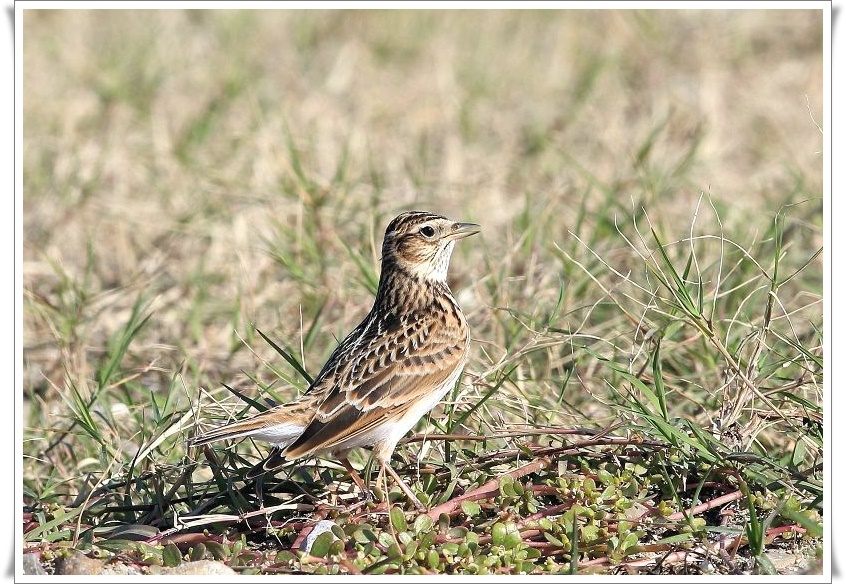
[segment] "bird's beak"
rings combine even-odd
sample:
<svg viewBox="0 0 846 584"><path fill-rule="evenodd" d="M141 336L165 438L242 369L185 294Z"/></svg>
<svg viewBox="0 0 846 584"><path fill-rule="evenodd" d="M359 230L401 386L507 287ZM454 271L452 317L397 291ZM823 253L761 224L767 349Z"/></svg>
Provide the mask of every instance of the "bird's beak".
<svg viewBox="0 0 846 584"><path fill-rule="evenodd" d="M452 233L450 233L449 238L454 240L461 239L480 232L480 227L478 224L470 223L455 223L452 227Z"/></svg>

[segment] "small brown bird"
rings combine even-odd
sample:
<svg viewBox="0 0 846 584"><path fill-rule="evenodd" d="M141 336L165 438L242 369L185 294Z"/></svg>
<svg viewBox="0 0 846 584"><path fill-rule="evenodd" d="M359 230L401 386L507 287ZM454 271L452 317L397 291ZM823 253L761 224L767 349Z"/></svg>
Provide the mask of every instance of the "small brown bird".
<svg viewBox="0 0 846 584"><path fill-rule="evenodd" d="M289 460L309 455L330 455L341 462L364 494L368 490L348 459L348 452L357 447L370 447L380 466L378 482L384 481L384 472L388 472L419 510L424 508L411 490L390 466L390 459L398 441L454 387L467 360L469 340L469 327L446 282L450 258L456 241L479 232L478 224L454 222L442 216L425 212L406 212L396 217L387 227L382 248L382 270L374 304L368 315L334 350L306 392L291 402L280 405L247 419L220 427L194 439L193 444L198 445L221 439L249 437L271 443L274 447L269 456L248 472L248 479L276 469Z"/></svg>

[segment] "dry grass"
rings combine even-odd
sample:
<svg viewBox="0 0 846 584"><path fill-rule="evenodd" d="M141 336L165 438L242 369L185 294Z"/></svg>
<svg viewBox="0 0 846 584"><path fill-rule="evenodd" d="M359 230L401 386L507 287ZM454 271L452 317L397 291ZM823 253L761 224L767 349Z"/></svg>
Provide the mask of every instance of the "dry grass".
<svg viewBox="0 0 846 584"><path fill-rule="evenodd" d="M312 373L369 308L382 230L396 212L416 207L483 224L483 235L457 247L450 278L477 340L461 391L435 418L441 430L484 432L522 424L565 427L628 424L627 432L643 432L638 416L619 404L628 382L597 357L628 365L649 384L663 376L670 418L687 419L742 450L755 448L795 459L803 419L821 410L822 280L822 111L822 13L818 11L117 11L27 11L24 16L24 480L30 500L72 502L83 479L103 480L142 451L141 465L183 465L185 428L166 436L164 449L145 449L195 406L201 387L224 399L224 382L257 395L253 378L284 400L304 383L254 331L255 326L291 350ZM659 283L662 273L672 281L670 265L682 276L702 312L684 313L679 296ZM91 412L100 440L71 425L72 390ZM122 352L116 348L139 298L146 321ZM809 444L799 467L812 468L822 448ZM663 369L651 366L659 335ZM461 418L495 387L495 397ZM658 239L667 247L667 262L660 257ZM112 376L102 373L117 354Z"/></svg>

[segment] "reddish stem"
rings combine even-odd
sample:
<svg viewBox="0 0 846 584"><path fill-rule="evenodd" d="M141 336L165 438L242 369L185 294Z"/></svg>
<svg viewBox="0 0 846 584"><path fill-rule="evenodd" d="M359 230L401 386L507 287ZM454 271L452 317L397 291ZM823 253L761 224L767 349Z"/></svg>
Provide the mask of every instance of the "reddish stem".
<svg viewBox="0 0 846 584"><path fill-rule="evenodd" d="M551 462L551 458L543 457L532 462L491 480L479 487L454 498L432 509L426 514L434 520L437 520L442 513L450 514L460 509L462 501L486 499L495 495L499 490L499 484L502 477L507 476L517 479L532 473L537 472L550 466Z"/></svg>
<svg viewBox="0 0 846 584"><path fill-rule="evenodd" d="M695 515L714 508L742 498L744 494L739 490L735 491L700 504L696 506L687 512L688 515ZM685 516L685 512L682 511L674 513L667 517L667 521L677 521L683 519Z"/></svg>

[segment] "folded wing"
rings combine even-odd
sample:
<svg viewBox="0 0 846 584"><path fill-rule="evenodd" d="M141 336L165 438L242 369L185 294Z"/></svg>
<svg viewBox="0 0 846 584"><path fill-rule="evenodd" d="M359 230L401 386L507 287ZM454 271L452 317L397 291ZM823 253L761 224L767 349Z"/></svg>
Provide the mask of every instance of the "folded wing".
<svg viewBox="0 0 846 584"><path fill-rule="evenodd" d="M298 438L285 451L286 457L293 458L312 453L346 448L374 432L389 418L400 418L413 406L427 399L447 381L463 363L468 337L466 326L447 325L448 319L433 319L431 313L412 313L403 319L371 321L359 342L366 344L366 350L347 351L348 358L339 355L331 372L321 372L310 391L325 395L310 423ZM323 382L332 386L322 387Z"/></svg>

